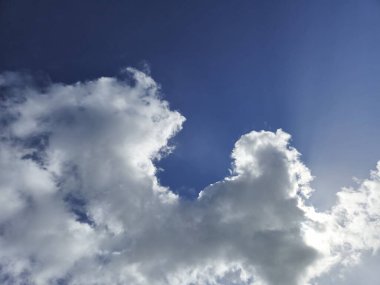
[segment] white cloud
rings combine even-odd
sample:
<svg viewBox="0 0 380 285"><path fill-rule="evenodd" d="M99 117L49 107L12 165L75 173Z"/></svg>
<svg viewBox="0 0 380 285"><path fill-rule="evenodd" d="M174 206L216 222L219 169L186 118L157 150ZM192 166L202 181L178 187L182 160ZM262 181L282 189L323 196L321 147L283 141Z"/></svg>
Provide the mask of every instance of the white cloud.
<svg viewBox="0 0 380 285"><path fill-rule="evenodd" d="M338 203L329 212L319 212L306 201L312 192L309 186L312 176L300 160L299 153L289 145L290 135L280 130L276 132L250 132L238 140L232 153L232 174L221 181L206 187L196 201L184 201L157 182L155 161L171 150L167 141L180 130L184 119L179 113L169 109L168 103L160 98L159 86L148 76L134 69L127 69L131 76L129 82L109 77L71 85L53 84L40 90L18 75L9 73L0 77L6 96L1 105L0 177L0 280L6 284L59 284L63 280L68 284L235 284L302 285L319 281L319 277L333 268L352 265L358 262L363 252L377 250L380 244L380 186L379 169L373 172L370 178L360 184L357 190L345 189L338 193Z"/></svg>

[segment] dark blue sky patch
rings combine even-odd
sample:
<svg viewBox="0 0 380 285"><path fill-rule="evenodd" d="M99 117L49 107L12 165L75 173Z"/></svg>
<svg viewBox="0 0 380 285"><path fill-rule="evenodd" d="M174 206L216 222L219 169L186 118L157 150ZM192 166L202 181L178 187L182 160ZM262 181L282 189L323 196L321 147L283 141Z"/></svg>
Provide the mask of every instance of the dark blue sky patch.
<svg viewBox="0 0 380 285"><path fill-rule="evenodd" d="M75 216L77 221L83 223L85 223L91 226L95 226L94 222L88 214L88 213L86 209L86 202L84 198L80 197L80 194L76 193L70 193L65 196L64 200L67 206L70 210Z"/></svg>
<svg viewBox="0 0 380 285"><path fill-rule="evenodd" d="M49 134L47 133L43 133L41 134L35 135L25 139L19 140L19 141L23 146L23 148L29 150L29 153L25 154L22 158L23 159L29 159L33 161L43 167L45 160L46 156L45 151L48 146L49 142Z"/></svg>

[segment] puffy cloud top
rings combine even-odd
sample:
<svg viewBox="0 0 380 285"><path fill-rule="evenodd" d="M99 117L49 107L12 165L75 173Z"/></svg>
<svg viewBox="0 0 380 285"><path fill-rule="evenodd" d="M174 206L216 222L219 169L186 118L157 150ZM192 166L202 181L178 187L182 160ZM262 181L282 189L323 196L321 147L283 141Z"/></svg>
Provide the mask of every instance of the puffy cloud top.
<svg viewBox="0 0 380 285"><path fill-rule="evenodd" d="M105 284L130 284L134 285L157 284L225 284L292 285L317 284L318 278L332 269L359 263L362 251L376 251L380 245L380 166L355 189L344 189L338 193L338 203L328 212L318 212L307 200L312 193L309 183L312 179L310 172L301 162L299 153L289 145L290 135L281 130L274 132L251 132L242 136L236 143L232 153L232 170L230 176L205 188L195 201L185 201L159 183L154 162L172 151L168 140L180 130L185 118L177 112L170 110L168 103L161 98L158 85L147 75L134 69L127 69L129 76L125 80L106 78L71 85L51 84L42 88L34 86L31 80L14 73L0 75L0 83L3 93L0 109L1 138L0 144L0 281L4 284Z"/></svg>

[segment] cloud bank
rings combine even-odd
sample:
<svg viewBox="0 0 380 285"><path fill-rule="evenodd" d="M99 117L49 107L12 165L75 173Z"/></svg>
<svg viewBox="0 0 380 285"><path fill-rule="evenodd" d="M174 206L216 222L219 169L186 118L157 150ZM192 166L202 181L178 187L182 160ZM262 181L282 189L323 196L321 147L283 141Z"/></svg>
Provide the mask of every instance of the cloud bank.
<svg viewBox="0 0 380 285"><path fill-rule="evenodd" d="M52 84L38 88L31 80L16 73L0 74L1 105L0 110L0 284L129 284L134 285L157 284L224 284L291 285L318 284L318 278L332 270L336 271L358 263L363 252L376 252L380 245L380 163L367 180L360 182L357 189L342 189L337 195L337 204L327 212L320 212L307 202L313 191L309 185L312 179L309 169L301 162L299 152L289 145L290 135L281 130L275 132L253 131L242 136L236 143L232 153L231 175L205 188L195 201L185 201L158 182L155 162L172 150L169 141L181 128L185 119L180 113L170 110L168 103L161 98L159 87L148 75L134 69L128 69L126 79L104 78L72 85Z"/></svg>

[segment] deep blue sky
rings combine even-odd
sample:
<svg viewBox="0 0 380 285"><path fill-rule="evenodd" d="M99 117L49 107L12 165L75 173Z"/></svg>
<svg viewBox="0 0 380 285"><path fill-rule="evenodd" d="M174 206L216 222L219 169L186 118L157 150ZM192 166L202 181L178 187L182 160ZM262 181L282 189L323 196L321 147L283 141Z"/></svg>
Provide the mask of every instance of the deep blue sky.
<svg viewBox="0 0 380 285"><path fill-rule="evenodd" d="M187 118L183 131L172 141L178 146L174 153L158 164L166 171L160 173L161 182L184 195L192 195L207 185L224 177L230 164L229 156L234 143L243 133L253 130L282 128L293 135L293 144L302 152L304 160L317 177L315 187L322 187L319 202L336 191L335 187L349 184L349 178L354 175L364 178L380 157L378 145L380 141L380 0L331 0L305 1L291 0L232 1L176 0L170 1L72 0L58 1L0 0L0 70L27 71L37 76L48 75L52 80L69 83L104 76L115 76L125 66L143 67L148 64L154 79L161 84L165 98Z"/></svg>

